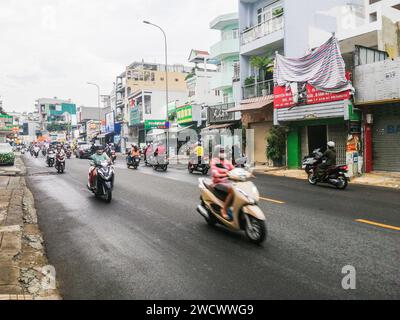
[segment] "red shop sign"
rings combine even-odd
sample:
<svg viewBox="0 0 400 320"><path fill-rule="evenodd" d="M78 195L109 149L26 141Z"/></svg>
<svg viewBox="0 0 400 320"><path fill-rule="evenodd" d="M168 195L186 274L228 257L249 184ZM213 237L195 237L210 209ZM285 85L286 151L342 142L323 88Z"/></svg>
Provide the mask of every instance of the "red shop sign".
<svg viewBox="0 0 400 320"><path fill-rule="evenodd" d="M308 84L307 85L307 104L317 104L331 102L345 100L349 100L350 98L350 90L348 90L338 93L332 93L320 91Z"/></svg>
<svg viewBox="0 0 400 320"><path fill-rule="evenodd" d="M293 96L291 91L289 87L288 91L287 91L285 86L276 86L278 87L274 87L274 108L277 109L284 108L288 108L294 106L293 100Z"/></svg>

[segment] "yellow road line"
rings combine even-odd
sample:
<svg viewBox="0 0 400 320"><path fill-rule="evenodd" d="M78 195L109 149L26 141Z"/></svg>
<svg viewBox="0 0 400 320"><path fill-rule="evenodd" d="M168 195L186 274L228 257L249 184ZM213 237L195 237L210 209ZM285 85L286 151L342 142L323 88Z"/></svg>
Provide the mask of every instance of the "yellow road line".
<svg viewBox="0 0 400 320"><path fill-rule="evenodd" d="M262 197L260 197L260 199L266 201L278 204L285 204L285 202L280 201L268 198Z"/></svg>
<svg viewBox="0 0 400 320"><path fill-rule="evenodd" d="M358 219L354 221L367 224L384 228L397 231L400 231L400 227L397 227L389 225L379 223L367 220L359 219Z"/></svg>

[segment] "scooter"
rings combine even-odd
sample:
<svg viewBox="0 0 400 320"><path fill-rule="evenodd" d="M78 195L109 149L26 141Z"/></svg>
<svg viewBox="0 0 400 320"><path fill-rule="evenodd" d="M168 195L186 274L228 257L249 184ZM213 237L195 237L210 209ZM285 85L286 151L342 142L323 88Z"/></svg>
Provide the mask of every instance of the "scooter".
<svg viewBox="0 0 400 320"><path fill-rule="evenodd" d="M48 166L49 167L53 167L55 162L55 155L54 151L51 151L51 150L47 153L47 157L46 162Z"/></svg>
<svg viewBox="0 0 400 320"><path fill-rule="evenodd" d="M166 155L153 155L155 156L151 156L148 162L153 168L155 171L159 171L160 170L164 172L166 172L168 168L169 163L168 158Z"/></svg>
<svg viewBox="0 0 400 320"><path fill-rule="evenodd" d="M56 155L56 160L55 167L58 173L60 174L64 173L65 169L65 156L63 156L59 154Z"/></svg>
<svg viewBox="0 0 400 320"><path fill-rule="evenodd" d="M66 151L66 155L67 159L71 159L72 155L72 150L71 149L67 149Z"/></svg>
<svg viewBox="0 0 400 320"><path fill-rule="evenodd" d="M40 148L38 147L34 147L33 152L33 156L36 158L38 158L40 150Z"/></svg>
<svg viewBox="0 0 400 320"><path fill-rule="evenodd" d="M87 188L98 198L103 198L109 204L112 200L112 195L114 184L115 174L113 166L107 161L103 161L99 162L92 162L91 165L95 166L96 174L96 188L91 188L89 183Z"/></svg>
<svg viewBox="0 0 400 320"><path fill-rule="evenodd" d="M219 191L214 188L211 180L205 179L199 179L199 185L201 196L201 203L197 208L198 213L204 218L209 225L215 225L218 223L226 227L231 230L236 231L244 230L247 237L252 243L259 244L263 242L267 238L266 217L258 205L259 197L259 193L256 187L250 180L253 176L252 173L240 168L236 168L228 173L229 180L231 180L234 194L234 199L232 205L231 219L227 220L222 217L221 213L227 194Z"/></svg>
<svg viewBox="0 0 400 320"><path fill-rule="evenodd" d="M136 157L127 156L126 160L128 169L130 169L132 167L136 170L137 170L140 164L140 157L136 156Z"/></svg>
<svg viewBox="0 0 400 320"><path fill-rule="evenodd" d="M190 174L193 174L195 172L199 172L203 174L203 175L207 175L210 168L209 164L208 163L207 164L205 159L201 159L201 157L199 157L196 159L193 158L189 161L188 166L188 170Z"/></svg>
<svg viewBox="0 0 400 320"><path fill-rule="evenodd" d="M309 170L309 173L306 166L306 171L308 173L308 182L312 185L316 185L319 183L324 183L332 185L336 187L337 189L342 190L346 189L350 180L348 173L348 165L343 165L333 166L327 169L323 177L321 178L318 177L318 165L322 163L323 161L322 157L316 157L315 162Z"/></svg>

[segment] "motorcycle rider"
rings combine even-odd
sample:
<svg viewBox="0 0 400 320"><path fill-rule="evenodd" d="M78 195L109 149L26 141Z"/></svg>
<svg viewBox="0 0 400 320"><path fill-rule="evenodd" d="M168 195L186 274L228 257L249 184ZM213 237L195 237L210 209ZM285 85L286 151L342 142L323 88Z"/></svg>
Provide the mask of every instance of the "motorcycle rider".
<svg viewBox="0 0 400 320"><path fill-rule="evenodd" d="M59 144L58 143L56 150L56 156L66 157L65 156L65 152L61 145Z"/></svg>
<svg viewBox="0 0 400 320"><path fill-rule="evenodd" d="M131 157L133 160L136 157L140 157L140 151L138 147L136 145L132 144Z"/></svg>
<svg viewBox="0 0 400 320"><path fill-rule="evenodd" d="M94 163L95 164L91 166L89 170L88 182L88 186L90 189L94 189L96 184L95 185L96 179L96 168L95 163L101 162L102 161L106 161L111 164L111 161L107 154L104 152L104 148L101 146L97 146L96 148L95 146L96 152L90 158Z"/></svg>
<svg viewBox="0 0 400 320"><path fill-rule="evenodd" d="M317 176L319 180L323 179L326 172L329 168L336 165L336 155L335 142L331 141L329 141L327 145L327 149L324 153L322 157L324 161L320 164L318 166L318 171L317 169L318 174Z"/></svg>
<svg viewBox="0 0 400 320"><path fill-rule="evenodd" d="M230 161L226 160L225 155L225 148L222 146L217 146L215 149L215 156L211 163L212 176L213 186L215 190L225 193L227 193L227 197L225 200L224 207L221 211L221 215L224 219L229 220L231 219L228 214L229 208L232 202L234 194L232 186L228 179L228 173L234 169L234 167Z"/></svg>

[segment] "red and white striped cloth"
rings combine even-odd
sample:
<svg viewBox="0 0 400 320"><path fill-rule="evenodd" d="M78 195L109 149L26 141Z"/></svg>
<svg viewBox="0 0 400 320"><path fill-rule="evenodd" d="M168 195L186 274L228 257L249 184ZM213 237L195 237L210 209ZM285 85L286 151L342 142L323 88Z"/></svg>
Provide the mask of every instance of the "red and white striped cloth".
<svg viewBox="0 0 400 320"><path fill-rule="evenodd" d="M326 92L337 93L349 90L353 90L351 83L346 79L345 70L345 64L340 51L338 40L333 36L324 44L310 53L300 58L288 58L281 55L277 54L275 62L274 77L275 84L279 86L288 86L290 83L307 82L318 90Z"/></svg>

